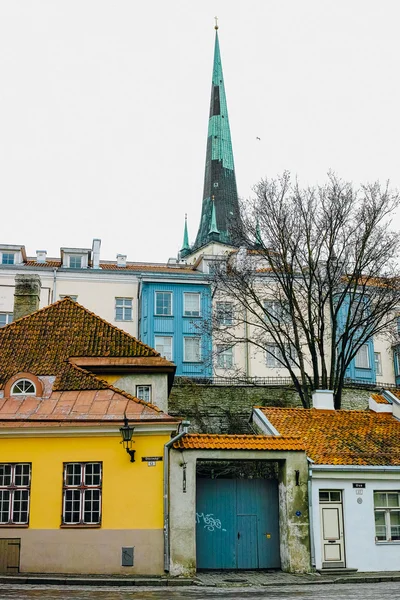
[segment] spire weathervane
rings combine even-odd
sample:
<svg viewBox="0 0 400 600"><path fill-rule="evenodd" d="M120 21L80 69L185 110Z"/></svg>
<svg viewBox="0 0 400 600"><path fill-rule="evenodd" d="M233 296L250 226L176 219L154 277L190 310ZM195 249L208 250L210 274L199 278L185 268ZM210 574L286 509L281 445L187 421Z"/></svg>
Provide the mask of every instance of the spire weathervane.
<svg viewBox="0 0 400 600"><path fill-rule="evenodd" d="M217 30L218 30L219 26L218 25L218 18L217 16L213 17L215 18L215 24L214 29Z"/></svg>

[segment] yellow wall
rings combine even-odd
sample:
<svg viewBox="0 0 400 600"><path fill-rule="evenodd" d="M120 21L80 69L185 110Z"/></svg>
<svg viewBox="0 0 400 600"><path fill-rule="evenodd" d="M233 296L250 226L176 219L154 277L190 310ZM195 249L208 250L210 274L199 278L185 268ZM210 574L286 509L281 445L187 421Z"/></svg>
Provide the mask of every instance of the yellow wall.
<svg viewBox="0 0 400 600"><path fill-rule="evenodd" d="M141 460L143 456L162 456L164 444L170 440L168 436L136 436L133 447L136 451L135 463L130 463L130 458L120 443L120 437L33 438L5 439L0 440L0 462L30 462L32 466L30 518L29 528L34 529L58 529L61 523L62 501L63 462L72 462L103 461L102 510L102 527L108 529L159 529L163 527L163 462L159 460L153 468Z"/></svg>

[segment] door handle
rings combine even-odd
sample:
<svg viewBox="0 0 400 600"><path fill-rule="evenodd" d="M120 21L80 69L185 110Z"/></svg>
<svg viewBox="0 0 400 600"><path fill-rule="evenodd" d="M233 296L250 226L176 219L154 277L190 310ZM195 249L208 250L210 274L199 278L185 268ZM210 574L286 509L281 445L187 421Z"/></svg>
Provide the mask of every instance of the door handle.
<svg viewBox="0 0 400 600"><path fill-rule="evenodd" d="M328 543L337 543L338 540L328 540Z"/></svg>
<svg viewBox="0 0 400 600"><path fill-rule="evenodd" d="M240 532L238 532L237 537L238 541L240 538Z"/></svg>

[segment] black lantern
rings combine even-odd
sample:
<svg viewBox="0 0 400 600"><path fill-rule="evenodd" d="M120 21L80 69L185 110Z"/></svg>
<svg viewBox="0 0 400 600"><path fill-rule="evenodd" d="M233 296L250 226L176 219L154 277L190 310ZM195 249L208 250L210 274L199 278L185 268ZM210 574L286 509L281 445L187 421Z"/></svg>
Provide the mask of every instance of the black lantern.
<svg viewBox="0 0 400 600"><path fill-rule="evenodd" d="M120 431L122 438L121 442L129 455L130 455L130 462L135 462L135 450L131 450L132 444L132 438L134 430L134 426L130 426L127 418L125 413L124 418L124 426L120 427Z"/></svg>

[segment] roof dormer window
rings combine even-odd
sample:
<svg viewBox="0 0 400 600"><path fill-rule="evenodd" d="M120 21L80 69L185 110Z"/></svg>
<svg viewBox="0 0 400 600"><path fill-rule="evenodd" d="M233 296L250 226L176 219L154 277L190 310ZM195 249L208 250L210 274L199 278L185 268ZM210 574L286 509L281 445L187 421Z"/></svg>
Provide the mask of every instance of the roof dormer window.
<svg viewBox="0 0 400 600"><path fill-rule="evenodd" d="M71 255L69 258L69 267L72 268L77 269L81 269L82 267L82 261L83 257L80 255Z"/></svg>
<svg viewBox="0 0 400 600"><path fill-rule="evenodd" d="M3 252L2 255L2 264L5 265L11 265L15 264L15 253L13 252Z"/></svg>
<svg viewBox="0 0 400 600"><path fill-rule="evenodd" d="M36 387L33 382L27 379L20 379L13 384L11 391L11 396L28 395L36 395Z"/></svg>

